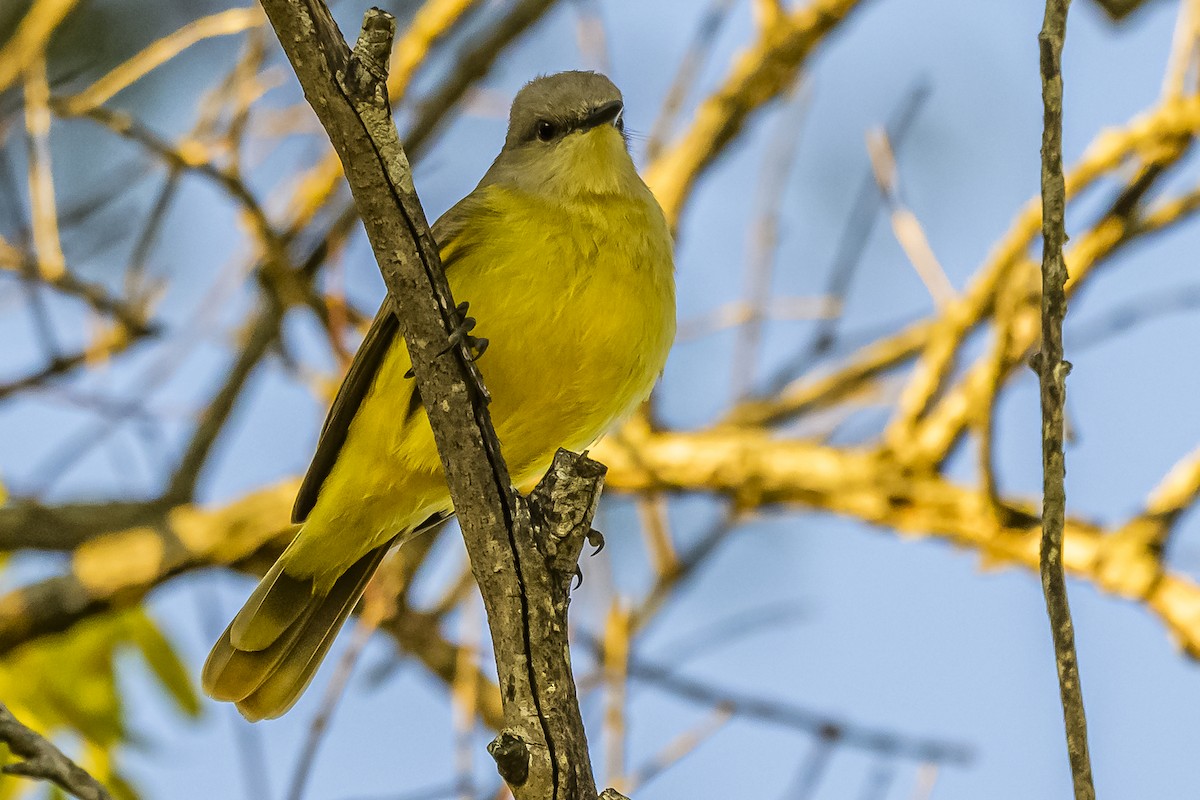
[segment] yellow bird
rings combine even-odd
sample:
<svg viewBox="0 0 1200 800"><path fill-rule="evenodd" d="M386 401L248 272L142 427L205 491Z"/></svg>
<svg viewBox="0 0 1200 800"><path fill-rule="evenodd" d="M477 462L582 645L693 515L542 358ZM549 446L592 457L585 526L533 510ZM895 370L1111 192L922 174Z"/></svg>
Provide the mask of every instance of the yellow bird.
<svg viewBox="0 0 1200 800"><path fill-rule="evenodd" d="M624 133L622 95L608 78L591 72L566 72L532 80L514 98L504 147L476 188L438 220L432 229L455 299L466 300L491 345L478 363L493 400L490 410L506 461L517 486L533 482L547 469L558 446L581 451L646 399L662 369L675 333L675 299L671 236L662 211L630 160ZM385 301L359 349L329 413L292 513L299 531L215 645L203 669L203 688L215 699L233 701L248 720L277 717L289 709L308 685L328 648L389 548L451 512L451 502L428 421L409 371L411 364L396 320Z"/></svg>

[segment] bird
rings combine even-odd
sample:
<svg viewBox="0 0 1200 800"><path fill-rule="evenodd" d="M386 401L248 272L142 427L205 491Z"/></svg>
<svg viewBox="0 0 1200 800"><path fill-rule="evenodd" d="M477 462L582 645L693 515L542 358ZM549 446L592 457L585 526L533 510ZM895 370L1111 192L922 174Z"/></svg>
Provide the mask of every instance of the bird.
<svg viewBox="0 0 1200 800"><path fill-rule="evenodd" d="M658 202L639 175L629 151L622 94L609 78L596 72L572 71L536 77L513 98L503 147L476 187L435 222L432 232L454 298L465 301L490 345L476 363L492 398L490 411L503 456L516 486L530 485L548 469L558 447L581 451L630 414L648 397L665 365L676 329L673 235ZM281 716L296 703L387 552L453 512L431 428L411 373L411 362L390 303L385 298L351 363L322 428L314 456L299 488L292 514L294 537L213 646L202 672L202 689L216 700L231 701L250 722Z"/></svg>

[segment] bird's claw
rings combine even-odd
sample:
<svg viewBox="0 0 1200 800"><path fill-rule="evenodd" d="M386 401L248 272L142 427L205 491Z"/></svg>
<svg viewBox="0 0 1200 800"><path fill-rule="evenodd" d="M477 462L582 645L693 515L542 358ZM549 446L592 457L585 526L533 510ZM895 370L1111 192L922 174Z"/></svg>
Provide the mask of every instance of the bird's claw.
<svg viewBox="0 0 1200 800"><path fill-rule="evenodd" d="M460 321L449 334L447 345L436 356L440 357L449 353L455 348L461 346L466 348L468 356L471 361L477 361L487 349L490 341L486 338L472 336L471 332L477 323L476 319L466 315L470 303L464 301L455 308ZM407 379L415 378L415 369L410 367L403 376Z"/></svg>
<svg viewBox="0 0 1200 800"><path fill-rule="evenodd" d="M592 545L595 549L592 554L593 557L603 550L605 543L604 535L599 531L594 529L590 529L586 536L588 543Z"/></svg>
<svg viewBox="0 0 1200 800"><path fill-rule="evenodd" d="M605 547L605 539L602 533L594 529L590 529L586 536L587 542L596 548L591 555L595 556ZM583 572L578 563L575 566L574 579L572 590L573 591L583 585Z"/></svg>
<svg viewBox="0 0 1200 800"><path fill-rule="evenodd" d="M477 323L475 318L467 315L469 303L464 301L455 308L460 321L450 333L447 346L438 355L443 355L460 346L465 347L472 361L478 360L486 350L488 345L488 339L471 335L472 331Z"/></svg>
<svg viewBox="0 0 1200 800"><path fill-rule="evenodd" d="M477 361L484 353L487 349L490 341L484 337L468 337L467 346L470 352L470 357L472 361Z"/></svg>

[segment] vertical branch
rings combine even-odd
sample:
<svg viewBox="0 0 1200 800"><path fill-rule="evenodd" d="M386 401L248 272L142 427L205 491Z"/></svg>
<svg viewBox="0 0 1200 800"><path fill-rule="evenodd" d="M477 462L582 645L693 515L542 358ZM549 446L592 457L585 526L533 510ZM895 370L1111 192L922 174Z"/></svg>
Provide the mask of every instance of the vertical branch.
<svg viewBox="0 0 1200 800"><path fill-rule="evenodd" d="M35 59L43 58L49 39L69 13L77 4L79 0L36 0L31 3L10 37L0 48L0 93L7 89Z"/></svg>
<svg viewBox="0 0 1200 800"><path fill-rule="evenodd" d="M1066 311L1065 283L1068 277L1062 251L1066 236L1064 220L1066 190L1062 164L1062 94L1061 58L1069 0L1047 0L1043 27L1039 35L1040 65L1044 109L1041 176L1043 249L1042 266L1042 350L1034 362L1040 378L1043 451L1043 525L1040 566L1043 588L1053 637L1068 750L1076 800L1095 800L1088 750L1086 724L1073 632L1063 568L1063 544L1065 520L1065 481L1064 426L1065 379L1071 365L1063 359L1063 321Z"/></svg>
<svg viewBox="0 0 1200 800"><path fill-rule="evenodd" d="M626 706L628 701L629 661L632 634L630 609L618 595L614 600L609 612L605 627L603 668L606 687L606 703L604 732L607 776L610 782L621 789L628 789L626 761L627 733Z"/></svg>
<svg viewBox="0 0 1200 800"><path fill-rule="evenodd" d="M480 687L478 679L478 654L481 649L482 627L481 611L472 593L460 607L460 637L456 660L456 673L450 688L455 745L456 778L454 782L459 800L471 800L478 796L475 778L474 743Z"/></svg>
<svg viewBox="0 0 1200 800"><path fill-rule="evenodd" d="M759 193L760 206L751 230L745 277L746 289L746 310L745 323L737 329L731 375L734 403L744 400L752 393L771 293L779 240L781 213L789 178L798 154L801 130L808 107L808 93L798 74L789 90L788 106L780 112L775 132L767 146L762 163Z"/></svg>
<svg viewBox="0 0 1200 800"><path fill-rule="evenodd" d="M61 245L52 172L49 140L51 119L45 57L40 54L32 58L24 75L26 125L29 141L29 188L33 236L40 277L46 280L60 280L65 272L65 259Z"/></svg>

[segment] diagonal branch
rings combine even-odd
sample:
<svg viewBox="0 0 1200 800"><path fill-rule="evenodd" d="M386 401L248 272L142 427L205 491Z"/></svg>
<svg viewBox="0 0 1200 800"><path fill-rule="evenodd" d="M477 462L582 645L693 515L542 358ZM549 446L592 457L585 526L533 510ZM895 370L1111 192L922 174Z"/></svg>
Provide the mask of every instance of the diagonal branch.
<svg viewBox="0 0 1200 800"><path fill-rule="evenodd" d="M65 755L48 740L19 721L4 704L0 702L0 739L19 760L0 766L0 773L51 782L64 791L82 800L111 800L111 796L99 782Z"/></svg>
<svg viewBox="0 0 1200 800"><path fill-rule="evenodd" d="M387 97L386 73L395 27L394 18L376 9L367 12L355 51L351 52L322 0L263 0L263 6L310 102L338 154L391 298L414 368L475 575L488 613L500 683L504 688L504 729L490 750L517 800L595 800L596 791L569 661L566 614L570 579L597 503L604 469L593 461L561 452L528 503L513 490L486 407L486 392L465 348L451 346L450 332L460 326L459 316L413 183L409 163L396 132Z"/></svg>
<svg viewBox="0 0 1200 800"><path fill-rule="evenodd" d="M232 414L237 403L255 370L268 354L280 333L284 310L271 296L264 296L261 309L251 323L249 335L220 388L201 414L198 424L163 494L167 502L187 502L193 498L201 474L216 443Z"/></svg>
<svg viewBox="0 0 1200 800"><path fill-rule="evenodd" d="M787 90L811 53L837 25L860 4L860 0L814 0L787 14L764 21L755 42L739 55L721 86L699 106L689 127L646 168L646 183L651 187L672 227L677 227L684 206L696 181L740 134L755 112Z"/></svg>

